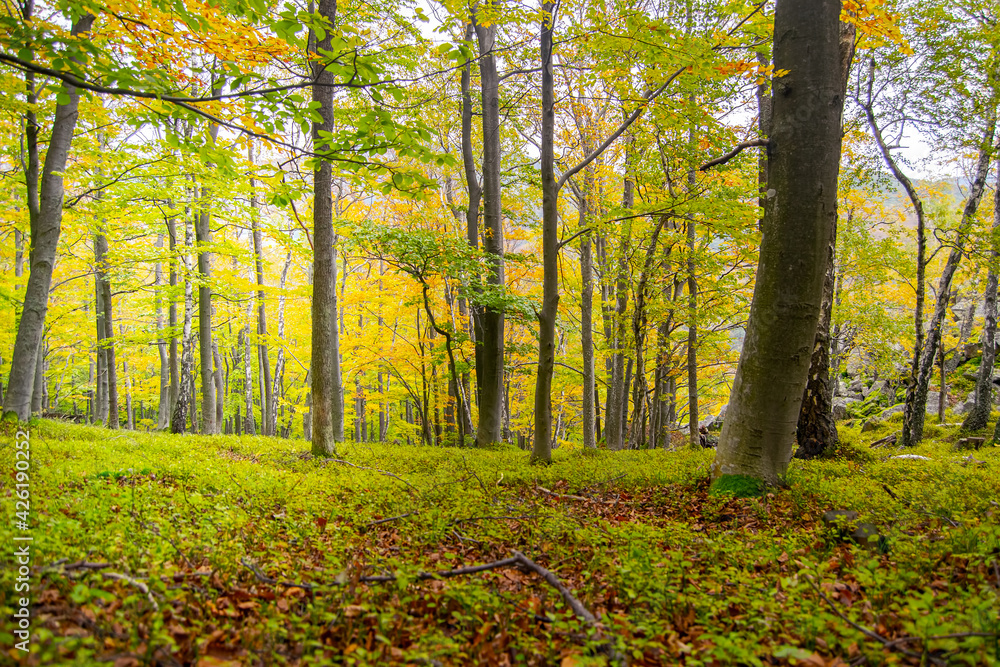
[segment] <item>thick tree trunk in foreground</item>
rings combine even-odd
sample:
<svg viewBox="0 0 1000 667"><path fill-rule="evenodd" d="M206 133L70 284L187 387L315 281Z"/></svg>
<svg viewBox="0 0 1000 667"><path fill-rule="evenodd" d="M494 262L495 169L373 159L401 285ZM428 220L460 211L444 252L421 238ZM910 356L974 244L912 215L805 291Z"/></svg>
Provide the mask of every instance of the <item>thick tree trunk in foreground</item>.
<svg viewBox="0 0 1000 667"><path fill-rule="evenodd" d="M989 266L984 294L984 324L982 341L983 349L975 391L975 405L962 424L962 430L974 431L986 428L992 407L992 382L995 360L997 317L996 311L997 301L998 277L997 273L1000 260L1000 245L997 240L1000 233L1000 159L997 163L998 170L997 183L994 193L994 212L992 228L992 246Z"/></svg>
<svg viewBox="0 0 1000 667"><path fill-rule="evenodd" d="M35 227L32 231L30 258L30 271L11 360L11 368L3 405L3 413L12 412L22 421L30 417L31 402L38 352L44 329L51 280L61 228L64 185L63 176L78 116L79 94L75 87L65 84L62 88L67 97L67 104L57 104L39 188L39 208ZM76 21L71 34L80 35L90 31L95 16L87 15Z"/></svg>
<svg viewBox="0 0 1000 667"><path fill-rule="evenodd" d="M339 335L337 327L336 258L334 244L332 186L332 166L326 159L317 161L314 171L314 205L313 224L314 262L312 312L311 422L312 438L312 453L316 456L332 456L336 454L336 443L344 441L343 412L343 393L339 359ZM321 63L315 62L311 65L316 85L312 86L312 100L319 103L317 112L322 119L312 125L313 141L317 151L322 152L327 145L321 133L333 132L333 90L334 77ZM335 22L336 0L319 0L319 15L329 22L323 39L317 41L313 55L322 59L322 52L331 50L331 32Z"/></svg>
<svg viewBox="0 0 1000 667"><path fill-rule="evenodd" d="M755 288L746 336L713 469L713 476L741 475L776 484L788 467L820 312L829 241L836 222L836 200L841 142L842 93L840 72L839 33L840 0L776 0L774 67L790 71L774 84L772 127L769 148L769 191L774 191L765 219Z"/></svg>
<svg viewBox="0 0 1000 667"><path fill-rule="evenodd" d="M482 191L483 201L484 249L490 258L485 283L496 291L505 285L504 250L501 199L501 163L499 85L495 53L496 22L484 27L477 22L475 26L481 57L479 61L482 93L483 139ZM480 309L480 331L475 344L483 348L477 369L480 391L479 412L476 445L481 447L497 443L501 440L501 429L503 409L504 349L505 316L502 307L487 305Z"/></svg>
<svg viewBox="0 0 1000 667"><path fill-rule="evenodd" d="M534 427L532 460L548 463L551 459L552 422L551 407L551 386L555 353L555 330L559 299L558 270L558 185L554 171L554 80L552 56L554 19L553 13L554 3L545 1L542 8L542 24L540 37L542 114L541 145L542 217L543 289L542 306L538 313L539 327L539 351L534 402Z"/></svg>
<svg viewBox="0 0 1000 667"><path fill-rule="evenodd" d="M836 283L835 257L836 253L836 225L834 225L828 254L821 312L812 354L809 372L797 426L797 439L799 447L795 454L797 458L809 459L818 457L833 451L838 439L833 410L833 387L831 383L830 368L831 354L830 335ZM841 90L845 97L851 67L854 56L856 30L853 24L841 23L839 31Z"/></svg>

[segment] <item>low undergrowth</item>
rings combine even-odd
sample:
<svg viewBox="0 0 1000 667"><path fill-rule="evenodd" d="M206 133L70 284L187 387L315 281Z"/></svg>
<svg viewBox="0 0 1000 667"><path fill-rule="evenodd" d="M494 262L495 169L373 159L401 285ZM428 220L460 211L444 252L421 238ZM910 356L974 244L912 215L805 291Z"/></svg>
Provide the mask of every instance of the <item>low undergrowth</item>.
<svg viewBox="0 0 1000 667"><path fill-rule="evenodd" d="M314 460L303 442L248 437L143 435L41 421L31 429L32 639L28 657L11 648L8 655L30 665L233 665L308 664L577 665L605 663L608 641L633 665L997 664L1000 597L1000 448L953 454L950 442L926 442L912 452L932 460L893 459L896 450L868 449L849 428L840 458L792 464L787 486L750 499L708 493L711 451L555 452L553 466L531 466L524 451L344 444L337 460ZM446 579L419 580L417 575L507 559L516 550L547 569L599 620L595 627L574 614L558 591L535 573L509 567ZM882 555L842 541L819 518L828 509L850 509L879 528L889 552ZM13 643L16 568L11 548L5 548L0 583L0 641L6 654ZM6 434L0 454L9 519L0 530L4 544L14 545L14 434ZM383 584L362 578L392 574Z"/></svg>

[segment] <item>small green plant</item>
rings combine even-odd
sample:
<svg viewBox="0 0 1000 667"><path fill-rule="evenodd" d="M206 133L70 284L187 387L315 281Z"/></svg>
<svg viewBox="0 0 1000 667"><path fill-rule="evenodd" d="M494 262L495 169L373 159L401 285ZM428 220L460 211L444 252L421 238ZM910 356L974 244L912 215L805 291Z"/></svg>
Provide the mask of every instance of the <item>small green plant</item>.
<svg viewBox="0 0 1000 667"><path fill-rule="evenodd" d="M767 485L762 481L746 475L722 475L712 483L709 493L714 496L719 496L727 494L739 498L752 498L762 496Z"/></svg>

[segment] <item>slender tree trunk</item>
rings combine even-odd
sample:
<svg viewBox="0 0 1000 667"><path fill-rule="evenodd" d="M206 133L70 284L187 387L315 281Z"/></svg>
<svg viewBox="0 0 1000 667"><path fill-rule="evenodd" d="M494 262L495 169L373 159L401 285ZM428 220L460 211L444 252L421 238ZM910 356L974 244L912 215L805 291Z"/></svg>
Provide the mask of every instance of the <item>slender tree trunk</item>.
<svg viewBox="0 0 1000 667"><path fill-rule="evenodd" d="M101 295L101 304L103 308L100 318L100 322L104 329L102 343L105 355L107 384L108 414L108 427L116 430L119 426L118 384L115 345L113 305L107 259L108 245L102 223L94 239L95 257L95 268L98 285Z"/></svg>
<svg viewBox="0 0 1000 667"><path fill-rule="evenodd" d="M335 239L333 229L332 168L328 159L317 160L314 170L314 256L312 318L312 453L316 456L335 456L337 443L343 441L343 391L341 379L339 353L339 334L336 321L337 311ZM312 99L318 106L319 121L314 121L312 127L313 143L319 153L329 148L323 134L333 132L333 96L331 87L335 77L320 63L312 63L313 75ZM318 14L328 21L329 25L322 39L315 40L314 53L319 54L332 49L331 34L336 18L337 0L319 0Z"/></svg>
<svg viewBox="0 0 1000 667"><path fill-rule="evenodd" d="M57 104L39 188L39 207L31 237L30 270L11 360L11 369L4 398L3 413L12 412L21 420L29 419L37 359L44 329L51 280L61 228L64 186L63 176L78 116L79 93L74 86L63 84L66 104ZM95 18L87 13L73 25L72 34L77 36L88 33Z"/></svg>
<svg viewBox="0 0 1000 667"><path fill-rule="evenodd" d="M975 392L975 405L963 422L962 430L973 431L985 429L991 412L992 404L993 375L996 353L998 266L1000 262L1000 160L997 160L997 184L994 191L994 210L992 228L990 261L984 293L984 307L983 350ZM942 372L942 385L941 396L945 394L944 383L944 376ZM994 440L998 439L995 433Z"/></svg>
<svg viewBox="0 0 1000 667"><path fill-rule="evenodd" d="M765 216L755 290L746 335L713 468L713 476L743 475L776 484L787 470L820 313L829 241L836 222L836 197L840 155L843 100L840 76L839 30L840 0L776 0L774 66L790 72L775 83L769 153L769 190L775 193Z"/></svg>
<svg viewBox="0 0 1000 667"><path fill-rule="evenodd" d="M170 330L169 351L169 396L168 409L165 427L169 425L180 392L177 326L178 322L177 311L177 301L175 295L175 290L178 283L178 276L177 272L178 262L176 246L177 242L176 215L171 215L166 219L170 255L169 262L170 274L169 272L170 298L168 309L168 326ZM173 202L168 200L167 205L172 210Z"/></svg>
<svg viewBox="0 0 1000 667"><path fill-rule="evenodd" d="M688 306L687 311L687 372L689 445L693 448L700 448L698 374L697 358L698 342L698 288L696 270L696 227L694 219L686 221ZM688 174L688 191L694 196L696 181L695 171L691 170ZM697 146L693 127L689 134L689 144L693 147Z"/></svg>
<svg viewBox="0 0 1000 667"><path fill-rule="evenodd" d="M628 298L628 254L627 249L631 242L631 221L625 221L625 228L622 233L621 244L614 288L615 307L609 310L606 328L610 327L611 337L609 346L612 350L608 388L606 412L605 437L606 445L609 450L620 450L623 445L622 439L625 423L625 409L627 405L627 392L628 382L624 379L625 371L625 357L623 351L625 343L625 316ZM634 205L634 185L628 174L628 167L630 160L626 156L626 171L623 194L623 209L628 212Z"/></svg>
<svg viewBox="0 0 1000 667"><path fill-rule="evenodd" d="M285 359L284 350L285 324L285 304L286 298L284 292L288 275L292 261L292 255L291 250L287 251L279 285L278 316L278 329L277 333L279 345L276 357L275 367L270 395L272 403L268 414L272 420L270 431L276 433L276 417L279 393L278 388L283 381Z"/></svg>
<svg viewBox="0 0 1000 667"><path fill-rule="evenodd" d="M583 444L585 448L594 449L597 445L597 436L595 432L595 420L596 370L595 366L592 317L593 313L593 267L592 246L589 234L583 234L580 245L581 295L581 333L583 376L582 396L583 422L582 426ZM585 229L588 222L588 201L593 185L593 177L589 171L585 174L584 186L579 205L579 229Z"/></svg>
<svg viewBox="0 0 1000 667"><path fill-rule="evenodd" d="M255 181L252 177L250 181L251 195L251 217L253 250L255 261L256 282L258 287L257 296L257 319L258 353L261 369L260 377L263 389L261 396L262 414L262 435L276 435L273 425L277 422L270 411L273 405L272 396L273 391L267 340L267 329L265 299L265 286L262 249L262 236L259 223L258 205ZM252 165L254 159L252 144L248 142L248 159Z"/></svg>
<svg viewBox="0 0 1000 667"><path fill-rule="evenodd" d="M558 186L554 170L554 86L553 57L554 3L547 0L542 5L542 23L540 35L542 112L541 147L542 217L543 289L542 305L538 313L539 327L539 351L534 402L534 428L532 460L547 463L551 461L552 428L551 387L555 355L555 332L559 298L558 271Z"/></svg>
<svg viewBox="0 0 1000 667"><path fill-rule="evenodd" d="M164 249L164 235L160 232L157 236L156 246L158 253L158 258L154 266L154 282L156 291L155 302L155 310L156 326L158 334L157 347L160 367L159 374L159 390L157 424L157 429L162 429L166 427L169 421L170 405L170 379L168 349L167 341L163 335L164 325L163 319L162 296L163 274L159 253Z"/></svg>
<svg viewBox="0 0 1000 667"><path fill-rule="evenodd" d="M476 20L475 27L481 56L479 61L482 95L483 148L482 185L484 238L483 245L488 257L486 284L496 289L505 285L504 248L501 197L501 162L499 84L495 53L496 21L484 27ZM475 343L483 350L476 373L480 380L479 420L476 439L477 446L486 446L500 442L503 409L504 349L504 333L505 321L503 309L492 305L485 305L480 310L481 329ZM498 0L487 0L486 6L498 11Z"/></svg>
<svg viewBox="0 0 1000 667"><path fill-rule="evenodd" d="M957 232L957 238L952 248L939 281L935 307L930 319L926 341L920 353L916 382L911 384L913 395L912 399L908 390L906 406L913 408L909 416L904 410L903 445L916 445L922 439L930 381L942 335L942 328L950 299L951 284L963 254L987 180L992 153L997 118L994 106L981 144L975 176L967 198Z"/></svg>
<svg viewBox="0 0 1000 667"><path fill-rule="evenodd" d="M189 409L194 413L192 402L193 370L194 363L193 356L192 324L193 318L193 286L190 278L191 270L191 252L193 237L193 231L191 219L193 212L187 210L184 217L185 231L185 247L181 260L184 277L184 306L180 361L177 377L178 382L177 399L172 402L171 432L177 434L185 432Z"/></svg>
<svg viewBox="0 0 1000 667"><path fill-rule="evenodd" d="M207 247L211 242L211 214L208 209L210 193L209 187L201 187L201 211L196 220L195 231L198 248L197 258L199 279L198 294L198 332L202 395L202 434L212 434L216 433L215 414L215 390L212 347L212 305L211 270L212 256ZM213 135L217 132L217 127L213 126L214 130Z"/></svg>
<svg viewBox="0 0 1000 667"><path fill-rule="evenodd" d="M253 382L252 369L256 361L251 337L249 324L252 318L252 301L248 300L245 314L247 325L243 332L244 352L243 364L244 368L243 386L244 390L244 402L245 414L243 431L249 435L256 435L256 430L253 399Z"/></svg>
<svg viewBox="0 0 1000 667"><path fill-rule="evenodd" d="M100 279L95 269L95 319L96 377L94 419L95 423L105 425L108 413L107 358L104 342L106 334L106 328L104 322L105 314L103 292Z"/></svg>

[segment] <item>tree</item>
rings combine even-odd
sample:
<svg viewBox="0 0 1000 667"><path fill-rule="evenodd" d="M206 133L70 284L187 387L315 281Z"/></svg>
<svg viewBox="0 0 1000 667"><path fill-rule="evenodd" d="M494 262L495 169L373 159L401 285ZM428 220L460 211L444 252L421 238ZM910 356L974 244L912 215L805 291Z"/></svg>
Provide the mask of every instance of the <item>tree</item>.
<svg viewBox="0 0 1000 667"><path fill-rule="evenodd" d="M313 270L311 400L312 453L316 456L335 456L336 444L344 439L344 405L339 354L339 335L336 318L337 311L335 237L333 228L332 167L329 159L315 159L313 170L313 228L314 266ZM336 79L323 62L331 50L337 7L336 0L319 0L318 13L322 20L322 33L318 33L311 53L313 60L311 66L315 82L312 88L312 97L319 118L312 122L312 135L314 147L319 154L329 145L334 126L333 84Z"/></svg>
<svg viewBox="0 0 1000 667"><path fill-rule="evenodd" d="M773 83L771 132L768 147L768 207L765 214L757 276L746 334L713 469L717 485L741 476L771 484L779 482L789 462L822 301L829 245L836 222L836 197L840 155L843 102L839 40L840 0L777 0L775 8L774 66L788 72Z"/></svg>
<svg viewBox="0 0 1000 667"><path fill-rule="evenodd" d="M3 406L4 413L13 412L20 420L27 420L30 415L32 394L35 382L36 365L44 329L53 269L60 235L63 210L63 174L69 154L78 117L79 91L72 85L64 84L57 103L52 132L41 175L38 212L31 231L30 272L11 362L11 369ZM73 37L82 37L89 33L95 17L89 13L74 21L71 33Z"/></svg>

